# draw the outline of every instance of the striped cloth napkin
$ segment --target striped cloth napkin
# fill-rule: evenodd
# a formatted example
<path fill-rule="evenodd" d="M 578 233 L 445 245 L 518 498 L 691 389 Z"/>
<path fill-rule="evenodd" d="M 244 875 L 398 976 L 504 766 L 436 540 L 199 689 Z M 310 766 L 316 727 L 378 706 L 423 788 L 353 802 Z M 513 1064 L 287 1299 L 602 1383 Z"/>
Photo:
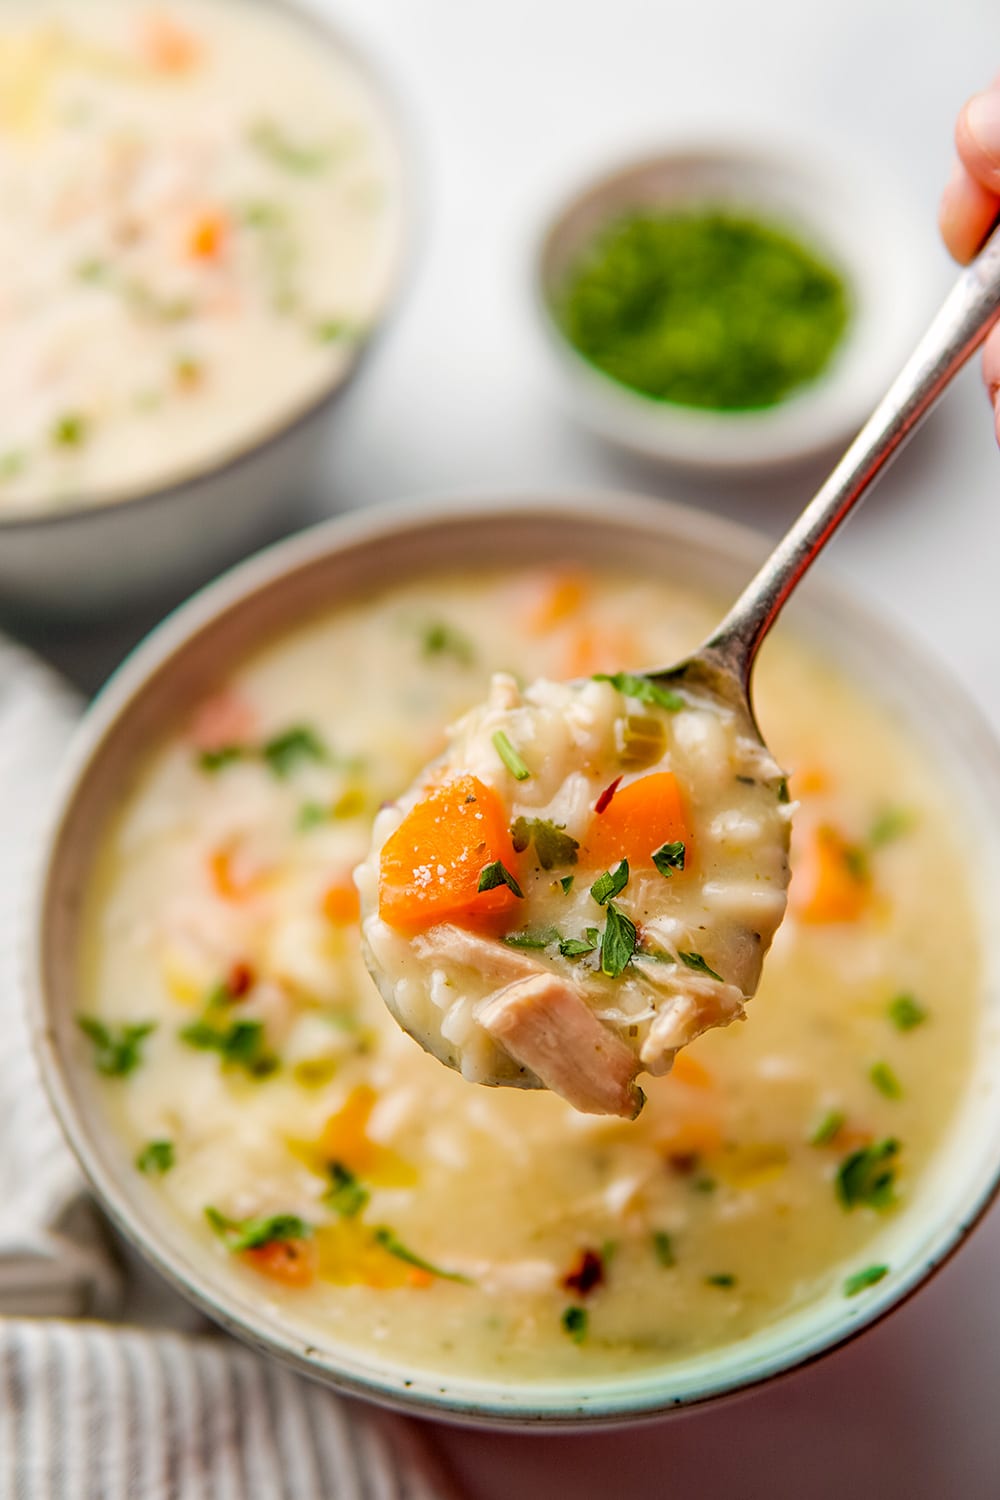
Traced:
<path fill-rule="evenodd" d="M 22 1012 L 18 971 L 21 922 L 55 772 L 82 704 L 64 684 L 25 651 L 0 638 L 0 1293 L 0 1500 L 368 1500 L 457 1500 L 457 1492 L 417 1425 L 333 1395 L 211 1331 L 182 1333 L 160 1327 L 127 1327 L 113 1320 L 146 1317 L 198 1330 L 208 1326 L 150 1280 L 125 1269 L 58 1129 L 37 1076 Z"/>

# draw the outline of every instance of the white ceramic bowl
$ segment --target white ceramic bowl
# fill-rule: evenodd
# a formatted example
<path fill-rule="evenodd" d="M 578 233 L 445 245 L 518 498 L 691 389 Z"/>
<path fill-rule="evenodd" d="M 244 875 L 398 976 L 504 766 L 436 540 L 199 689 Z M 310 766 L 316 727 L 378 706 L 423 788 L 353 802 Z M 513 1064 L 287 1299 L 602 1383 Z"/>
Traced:
<path fill-rule="evenodd" d="M 391 255 L 380 306 L 345 363 L 332 374 L 320 391 L 295 407 L 277 412 L 272 422 L 243 443 L 196 470 L 152 486 L 105 499 L 91 498 L 30 514 L 0 513 L 0 612 L 15 625 L 35 617 L 93 618 L 152 600 L 175 598 L 288 527 L 288 515 L 318 477 L 320 455 L 337 397 L 360 366 L 392 306 L 400 285 L 411 209 L 408 176 L 396 106 L 368 60 L 338 30 L 292 0 L 244 0 L 249 5 L 273 7 L 289 17 L 316 51 L 349 60 L 364 82 L 389 147 L 398 212 L 393 217 Z"/>
<path fill-rule="evenodd" d="M 1000 1170 L 1000 901 L 1000 748 L 985 722 L 943 671 L 850 598 L 824 582 L 807 583 L 792 609 L 800 631 L 814 636 L 925 741 L 953 792 L 957 836 L 963 839 L 981 911 L 987 995 L 972 1079 L 956 1118 L 911 1202 L 887 1220 L 870 1253 L 893 1270 L 863 1298 L 845 1300 L 839 1289 L 739 1342 L 651 1370 L 596 1379 L 505 1383 L 501 1378 L 458 1379 L 394 1362 L 390 1352 L 339 1346 L 329 1335 L 289 1321 L 239 1284 L 133 1169 L 130 1154 L 109 1125 L 94 1070 L 83 1060 L 76 1028 L 81 899 L 108 821 L 147 750 L 171 731 L 198 697 L 249 653 L 322 608 L 417 574 L 550 555 L 702 584 L 723 596 L 734 594 L 766 551 L 765 541 L 747 530 L 670 505 L 614 495 L 446 503 L 432 509 L 405 507 L 331 522 L 264 552 L 211 586 L 158 628 L 123 666 L 92 708 L 77 736 L 57 798 L 35 902 L 29 957 L 30 1015 L 40 1066 L 62 1124 L 101 1202 L 125 1234 L 174 1285 L 235 1334 L 335 1387 L 415 1412 L 478 1424 L 567 1425 L 627 1421 L 737 1391 L 784 1373 L 856 1335 L 905 1298 L 955 1249 L 995 1194 Z"/>
<path fill-rule="evenodd" d="M 932 309 L 934 278 L 929 259 L 935 231 L 932 223 L 914 225 L 893 187 L 872 180 L 869 168 L 837 168 L 821 153 L 797 155 L 781 146 L 704 143 L 678 147 L 620 166 L 590 181 L 557 210 L 541 240 L 534 266 L 536 299 L 546 344 L 574 413 L 601 436 L 626 449 L 683 469 L 739 476 L 802 461 L 846 445 L 876 404 L 914 346 Z M 725 207 L 784 227 L 820 253 L 844 277 L 851 303 L 849 325 L 825 372 L 771 408 L 715 413 L 647 397 L 606 375 L 573 348 L 553 312 L 553 302 L 569 265 L 602 227 L 633 208 Z"/>

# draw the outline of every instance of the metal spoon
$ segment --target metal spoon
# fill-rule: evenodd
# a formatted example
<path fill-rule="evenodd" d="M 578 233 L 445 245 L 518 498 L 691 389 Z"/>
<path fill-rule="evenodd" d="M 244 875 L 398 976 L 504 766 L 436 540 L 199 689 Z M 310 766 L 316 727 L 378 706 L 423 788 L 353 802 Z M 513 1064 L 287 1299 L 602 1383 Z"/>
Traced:
<path fill-rule="evenodd" d="M 755 736 L 761 740 L 751 702 L 751 673 L 759 648 L 794 588 L 847 516 L 857 507 L 1000 317 L 1000 230 L 996 228 L 972 263 L 964 270 L 908 362 L 826 481 L 752 579 L 713 634 L 690 656 L 677 665 L 644 674 L 665 687 L 688 686 L 708 690 L 742 715 Z"/>

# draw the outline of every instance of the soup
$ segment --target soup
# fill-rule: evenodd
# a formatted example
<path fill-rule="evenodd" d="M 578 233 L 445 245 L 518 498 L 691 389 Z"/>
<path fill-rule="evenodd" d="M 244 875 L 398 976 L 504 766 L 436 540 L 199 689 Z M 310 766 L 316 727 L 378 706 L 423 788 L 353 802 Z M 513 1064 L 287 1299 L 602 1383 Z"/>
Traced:
<path fill-rule="evenodd" d="M 158 486 L 231 458 L 315 403 L 355 356 L 385 298 L 393 269 L 398 209 L 394 156 L 376 99 L 357 66 L 320 33 L 276 6 L 221 0 L 171 0 L 161 6 L 123 0 L 6 0 L 0 20 L 0 297 L 0 516 L 111 498 Z"/>
<path fill-rule="evenodd" d="M 698 1038 L 667 1076 L 644 1081 L 648 1100 L 636 1121 L 581 1115 L 552 1093 L 476 1088 L 423 1052 L 390 1018 L 362 963 L 354 869 L 368 849 L 373 818 L 443 746 L 443 727 L 483 697 L 491 671 L 561 679 L 678 658 L 705 635 L 721 610 L 698 592 L 625 576 L 524 571 L 423 579 L 341 607 L 300 627 L 248 661 L 149 756 L 109 830 L 87 901 L 79 1065 L 96 1067 L 105 1106 L 129 1159 L 237 1284 L 315 1342 L 379 1352 L 400 1366 L 517 1381 L 615 1375 L 728 1344 L 833 1291 L 862 1298 L 886 1271 L 880 1236 L 915 1199 L 967 1079 L 980 1008 L 979 936 L 945 786 L 908 731 L 806 645 L 778 634 L 759 667 L 758 712 L 796 800 L 789 907 L 746 1021 Z"/>

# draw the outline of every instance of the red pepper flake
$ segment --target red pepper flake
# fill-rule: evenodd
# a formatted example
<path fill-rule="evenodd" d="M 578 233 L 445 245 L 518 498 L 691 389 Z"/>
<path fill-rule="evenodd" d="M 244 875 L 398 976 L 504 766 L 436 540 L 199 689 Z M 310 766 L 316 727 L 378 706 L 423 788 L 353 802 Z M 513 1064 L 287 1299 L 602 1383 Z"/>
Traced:
<path fill-rule="evenodd" d="M 237 1000 L 246 996 L 254 984 L 255 978 L 252 968 L 246 962 L 238 961 L 231 966 L 226 981 L 226 988 L 232 1000 Z"/>
<path fill-rule="evenodd" d="M 699 1165 L 699 1155 L 693 1151 L 684 1153 L 670 1153 L 667 1158 L 670 1168 L 681 1176 L 691 1176 Z"/>
<path fill-rule="evenodd" d="M 602 792 L 595 803 L 594 808 L 595 814 L 600 814 L 606 811 L 623 778 L 621 774 L 607 787 Z"/>
<path fill-rule="evenodd" d="M 604 1262 L 600 1254 L 592 1249 L 583 1249 L 574 1265 L 563 1279 L 562 1285 L 566 1290 L 574 1292 L 584 1298 L 603 1283 L 605 1278 Z"/>

